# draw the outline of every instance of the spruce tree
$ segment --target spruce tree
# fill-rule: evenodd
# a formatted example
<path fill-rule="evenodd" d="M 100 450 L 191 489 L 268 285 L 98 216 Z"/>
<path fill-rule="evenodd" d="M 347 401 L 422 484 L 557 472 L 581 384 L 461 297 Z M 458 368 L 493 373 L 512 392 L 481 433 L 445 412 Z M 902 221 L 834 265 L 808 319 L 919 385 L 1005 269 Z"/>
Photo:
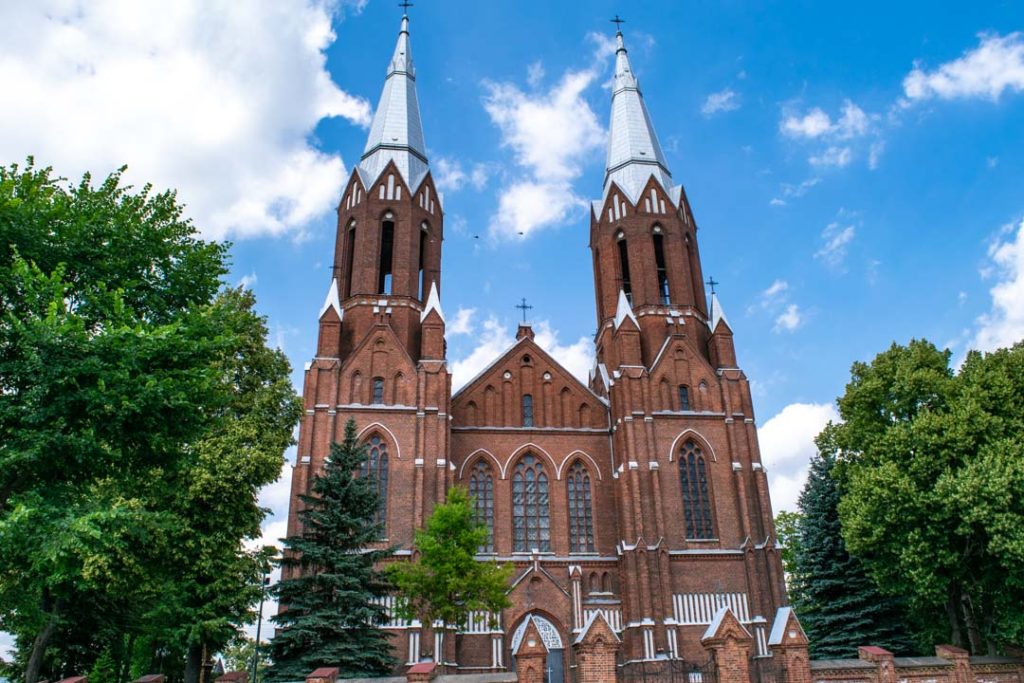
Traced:
<path fill-rule="evenodd" d="M 269 680 L 303 680 L 308 673 L 322 666 L 340 667 L 341 677 L 370 676 L 388 673 L 395 666 L 386 632 L 379 627 L 388 619 L 381 599 L 389 594 L 390 585 L 378 566 L 392 551 L 377 547 L 383 527 L 374 521 L 379 499 L 374 483 L 356 474 L 365 456 L 365 447 L 358 445 L 354 420 L 346 423 L 344 441 L 333 445 L 322 475 L 315 477 L 311 495 L 302 497 L 304 508 L 299 514 L 303 527 L 301 534 L 286 539 L 284 557 L 280 564 L 292 574 L 271 589 L 285 610 L 272 619 L 280 629 L 271 642 L 273 664 L 268 673 Z"/>
<path fill-rule="evenodd" d="M 807 481 L 798 501 L 801 516 L 794 546 L 794 569 L 790 585 L 792 603 L 810 641 L 810 654 L 816 658 L 839 658 L 856 657 L 858 645 L 878 645 L 900 655 L 914 652 L 914 632 L 908 623 L 908 613 L 903 601 L 882 594 L 860 560 L 848 553 L 842 536 L 838 510 L 840 493 L 832 473 L 837 460 L 830 426 L 817 438 L 818 452 L 812 459 Z"/>

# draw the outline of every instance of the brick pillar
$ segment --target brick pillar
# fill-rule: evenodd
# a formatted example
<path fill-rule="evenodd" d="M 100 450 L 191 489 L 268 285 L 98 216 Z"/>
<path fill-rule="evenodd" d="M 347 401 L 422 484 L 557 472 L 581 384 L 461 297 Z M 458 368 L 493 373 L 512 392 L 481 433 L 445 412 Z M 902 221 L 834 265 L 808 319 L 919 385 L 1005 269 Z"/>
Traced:
<path fill-rule="evenodd" d="M 862 660 L 871 662 L 876 665 L 876 683 L 896 683 L 896 678 L 894 660 L 894 655 L 883 648 L 876 646 L 862 646 L 858 648 L 858 657 Z"/>
<path fill-rule="evenodd" d="M 970 655 L 966 650 L 949 644 L 935 646 L 936 656 L 949 661 L 953 664 L 953 675 L 951 683 L 971 683 L 974 679 L 971 668 L 970 661 Z"/>
<path fill-rule="evenodd" d="M 413 665 L 406 671 L 406 677 L 407 683 L 427 683 L 433 679 L 436 671 L 437 666 L 435 662 L 424 662 Z"/>
<path fill-rule="evenodd" d="M 752 635 L 747 631 L 728 607 L 723 607 L 716 614 L 701 640 L 702 646 L 711 651 L 717 670 L 719 683 L 750 683 L 749 659 L 753 641 Z"/>
<path fill-rule="evenodd" d="M 621 642 L 600 612 L 596 611 L 586 624 L 575 642 L 576 658 L 578 675 L 577 683 L 614 683 L 618 680 L 616 660 Z"/>
<path fill-rule="evenodd" d="M 547 649 L 532 618 L 528 616 L 528 623 L 518 647 L 514 653 L 517 677 L 517 683 L 546 683 L 546 667 Z"/>
<path fill-rule="evenodd" d="M 783 607 L 778 609 L 768 643 L 774 657 L 778 658 L 784 668 L 785 683 L 811 683 L 811 673 L 809 663 L 808 640 L 794 612 L 791 607 Z"/>
<path fill-rule="evenodd" d="M 321 667 L 307 675 L 305 679 L 306 683 L 336 683 L 340 669 L 336 667 Z"/>

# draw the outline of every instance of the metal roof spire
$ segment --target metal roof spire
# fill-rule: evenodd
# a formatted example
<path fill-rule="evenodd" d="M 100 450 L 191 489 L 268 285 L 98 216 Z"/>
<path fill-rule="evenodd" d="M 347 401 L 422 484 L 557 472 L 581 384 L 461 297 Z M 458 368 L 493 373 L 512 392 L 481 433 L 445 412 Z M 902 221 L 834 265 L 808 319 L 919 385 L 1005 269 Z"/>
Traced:
<path fill-rule="evenodd" d="M 364 185 L 369 186 L 374 182 L 389 162 L 393 160 L 407 185 L 414 191 L 428 171 L 428 164 L 415 84 L 415 71 L 409 36 L 409 15 L 403 15 L 399 34 L 393 57 L 389 63 L 383 91 L 375 113 L 365 149 L 359 167 Z"/>
<path fill-rule="evenodd" d="M 654 175 L 668 193 L 672 186 L 671 175 L 630 63 L 620 27 L 616 35 L 617 44 L 608 153 L 604 189 L 605 196 L 613 181 L 636 203 L 649 178 Z M 622 21 L 616 17 L 616 24 Z"/>

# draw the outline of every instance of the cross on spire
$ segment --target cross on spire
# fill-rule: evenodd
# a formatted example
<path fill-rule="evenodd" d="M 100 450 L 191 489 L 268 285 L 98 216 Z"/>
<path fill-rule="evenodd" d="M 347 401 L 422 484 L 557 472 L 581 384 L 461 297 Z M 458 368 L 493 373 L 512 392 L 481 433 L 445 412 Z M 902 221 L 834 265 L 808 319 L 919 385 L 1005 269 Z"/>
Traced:
<path fill-rule="evenodd" d="M 722 283 L 714 280 L 713 276 L 709 276 L 709 279 L 704 283 L 710 287 L 710 292 L 713 296 L 715 293 L 715 286 L 716 286 Z"/>
<path fill-rule="evenodd" d="M 522 310 L 523 324 L 526 324 L 527 318 L 527 311 L 533 308 L 533 306 L 526 303 L 525 297 L 521 299 L 521 303 L 516 305 L 515 308 Z"/>
<path fill-rule="evenodd" d="M 398 6 L 403 8 L 403 13 L 407 15 L 408 8 L 415 5 L 407 0 L 403 0 L 402 2 L 398 3 Z"/>
<path fill-rule="evenodd" d="M 621 24 L 625 23 L 625 20 L 621 19 L 617 13 L 614 18 L 610 20 L 611 23 L 615 23 L 617 28 L 617 32 L 621 32 Z"/>

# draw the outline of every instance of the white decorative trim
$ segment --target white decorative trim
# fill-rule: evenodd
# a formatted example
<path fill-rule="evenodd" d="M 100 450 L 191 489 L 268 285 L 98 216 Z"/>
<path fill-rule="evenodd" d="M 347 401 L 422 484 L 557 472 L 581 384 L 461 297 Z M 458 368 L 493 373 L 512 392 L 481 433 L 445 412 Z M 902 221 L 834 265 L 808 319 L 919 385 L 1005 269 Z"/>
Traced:
<path fill-rule="evenodd" d="M 357 435 L 357 440 L 362 438 L 363 435 L 375 427 L 379 428 L 387 433 L 395 447 L 397 459 L 402 459 L 399 441 L 388 427 L 379 422 L 374 422 L 361 429 Z"/>
<path fill-rule="evenodd" d="M 706 437 L 696 430 L 692 428 L 687 428 L 678 435 L 669 448 L 668 457 L 669 462 L 673 462 L 677 444 L 688 434 L 693 434 L 706 446 L 712 462 L 717 462 L 717 457 L 712 446 L 710 441 Z"/>

